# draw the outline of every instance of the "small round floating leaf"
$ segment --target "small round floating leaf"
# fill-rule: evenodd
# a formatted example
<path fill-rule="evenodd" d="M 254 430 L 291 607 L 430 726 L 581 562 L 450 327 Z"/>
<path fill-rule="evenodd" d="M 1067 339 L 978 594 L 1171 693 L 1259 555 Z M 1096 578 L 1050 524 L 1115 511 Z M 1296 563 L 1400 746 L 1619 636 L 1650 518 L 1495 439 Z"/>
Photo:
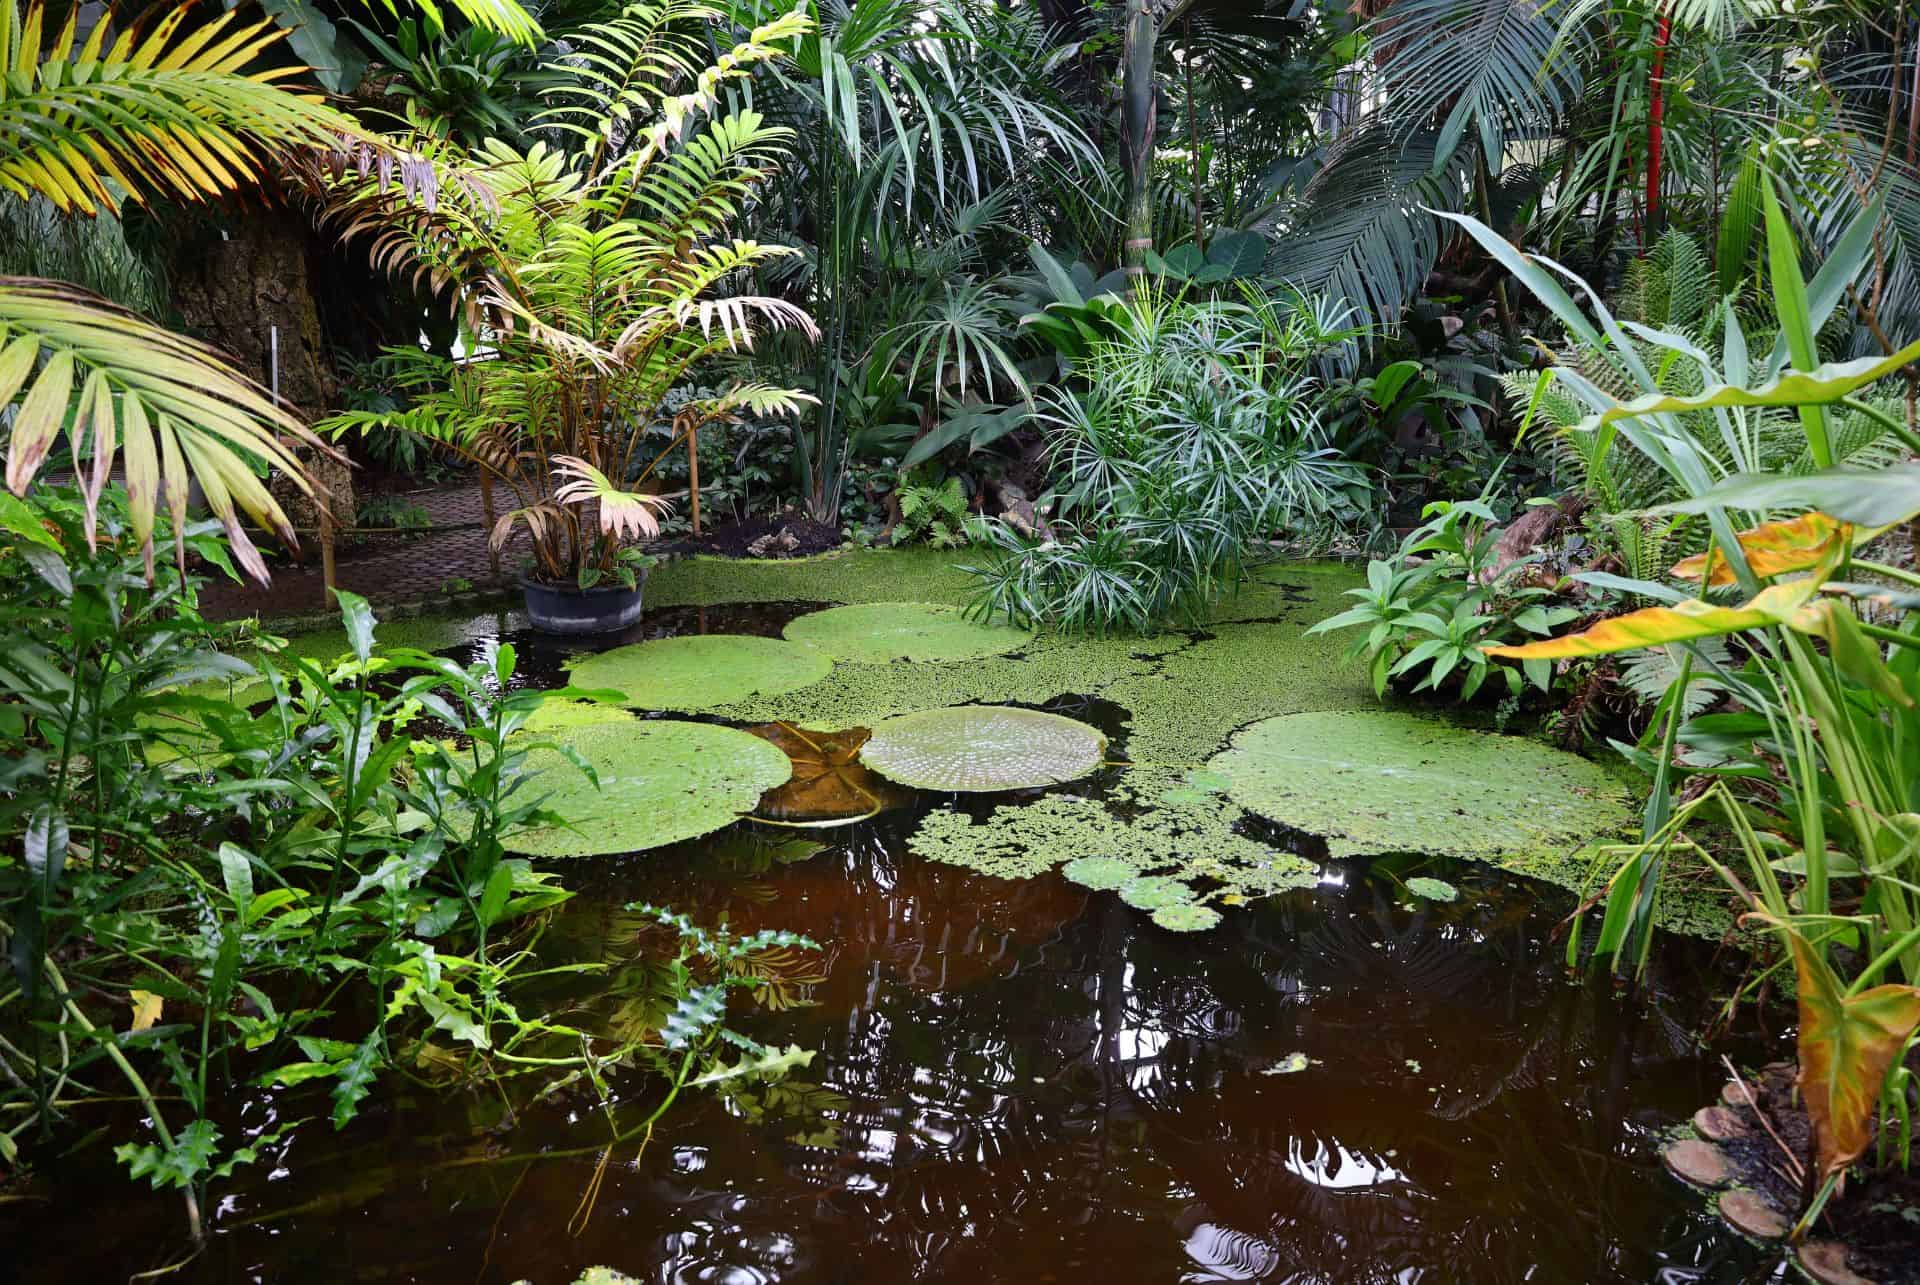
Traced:
<path fill-rule="evenodd" d="M 1083 777 L 1104 763 L 1107 738 L 1094 727 L 1059 715 L 1008 706 L 959 706 L 905 715 L 880 722 L 861 751 L 862 762 L 897 783 L 921 789 L 962 792 L 994 792 L 1051 785 Z"/>
<path fill-rule="evenodd" d="M 542 736 L 584 726 L 631 721 L 636 717 L 623 708 L 594 701 L 547 699 L 528 718 L 521 729 L 524 734 Z"/>
<path fill-rule="evenodd" d="M 1138 868 L 1132 863 L 1117 857 L 1090 856 L 1074 859 L 1061 867 L 1061 873 L 1074 882 L 1097 891 L 1116 890 L 1138 875 Z"/>
<path fill-rule="evenodd" d="M 1129 880 L 1119 887 L 1118 892 L 1123 901 L 1137 909 L 1159 911 L 1169 908 L 1192 906 L 1194 893 L 1187 885 L 1174 878 L 1158 876 L 1141 876 Z"/>
<path fill-rule="evenodd" d="M 1034 636 L 1025 629 L 970 621 L 954 607 L 919 603 L 869 603 L 831 608 L 798 617 L 784 628 L 786 639 L 811 645 L 835 659 L 863 663 L 960 661 L 1015 651 L 1030 643 Z"/>
<path fill-rule="evenodd" d="M 528 755 L 527 767 L 541 775 L 527 787 L 546 795 L 546 806 L 573 824 L 527 831 L 505 841 L 510 850 L 536 856 L 561 857 L 613 854 L 654 848 L 720 830 L 751 810 L 764 792 L 785 782 L 792 770 L 786 755 L 767 741 L 736 729 L 678 721 L 632 719 L 573 727 L 551 738 L 573 749 L 598 772 L 600 789 L 557 749 L 538 749 Z"/>
<path fill-rule="evenodd" d="M 1413 852 L 1487 859 L 1547 848 L 1566 850 L 1630 823 L 1633 813 L 1625 791 L 1599 764 L 1530 740 L 1470 730 L 1435 719 L 1392 711 L 1343 711 L 1284 715 L 1244 728 L 1209 765 L 1234 780 L 1231 797 L 1245 808 L 1289 827 L 1328 837 L 1330 854 L 1337 857 Z"/>
<path fill-rule="evenodd" d="M 756 635 L 687 635 L 628 645 L 577 660 L 572 666 L 570 680 L 579 687 L 615 689 L 624 693 L 629 706 L 644 709 L 696 711 L 750 698 L 783 694 L 812 685 L 828 675 L 833 663 L 825 654 L 800 644 Z"/>
<path fill-rule="evenodd" d="M 1187 904 L 1160 907 L 1153 912 L 1152 919 L 1155 924 L 1164 929 L 1180 932 L 1203 931 L 1216 927 L 1221 917 L 1217 911 L 1202 905 Z"/>
<path fill-rule="evenodd" d="M 1444 902 L 1454 901 L 1458 896 L 1458 890 L 1449 882 L 1432 877 L 1418 876 L 1406 880 L 1405 885 L 1408 891 L 1415 896 L 1429 901 Z"/>

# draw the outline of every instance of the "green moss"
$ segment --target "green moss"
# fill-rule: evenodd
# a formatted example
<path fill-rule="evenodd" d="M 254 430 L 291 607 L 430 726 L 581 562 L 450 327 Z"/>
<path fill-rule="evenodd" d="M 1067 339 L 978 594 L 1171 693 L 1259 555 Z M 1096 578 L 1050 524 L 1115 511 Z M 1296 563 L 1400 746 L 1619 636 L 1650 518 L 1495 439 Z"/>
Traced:
<path fill-rule="evenodd" d="M 1312 884 L 1318 875 L 1311 863 L 1243 836 L 1236 830 L 1246 813 L 1224 797 L 1200 793 L 1197 802 L 1160 802 L 1181 782 L 1178 772 L 1138 766 L 1127 769 L 1110 794 L 1111 805 L 1079 796 L 1051 795 L 1031 803 L 999 807 L 983 822 L 951 810 L 929 814 L 909 841 L 909 848 L 922 857 L 1004 878 L 1030 878 L 1061 866 L 1069 877 L 1095 888 L 1158 888 L 1163 896 L 1156 904 L 1185 904 L 1208 898 L 1227 903 Z"/>
<path fill-rule="evenodd" d="M 811 646 L 834 659 L 874 664 L 903 661 L 930 662 L 959 661 L 1020 650 L 1034 638 L 1028 630 L 967 620 L 955 606 L 901 602 L 846 605 L 804 615 L 790 622 L 783 631 L 786 639 Z"/>
<path fill-rule="evenodd" d="M 1528 740 L 1472 731 L 1435 719 L 1394 711 L 1306 713 L 1268 719 L 1243 730 L 1209 766 L 1232 779 L 1231 796 L 1249 809 L 1285 825 L 1326 837 L 1333 856 L 1412 852 L 1486 859 L 1521 851 L 1576 846 L 1619 829 L 1633 818 L 1629 800 L 1605 771 L 1586 760 Z"/>
<path fill-rule="evenodd" d="M 631 718 L 576 727 L 553 737 L 591 763 L 599 777 L 599 788 L 558 750 L 536 750 L 528 756 L 528 769 L 541 773 L 531 787 L 545 794 L 548 807 L 573 822 L 571 826 L 528 831 L 508 841 L 510 850 L 536 856 L 565 857 L 622 853 L 654 848 L 720 830 L 754 807 L 762 793 L 785 783 L 792 771 L 787 756 L 775 746 L 747 732 L 705 724 Z"/>
<path fill-rule="evenodd" d="M 715 634 L 681 636 L 623 646 L 570 661 L 571 680 L 577 687 L 623 691 L 628 705 L 643 709 L 689 711 L 702 710 L 762 695 L 777 695 L 815 684 L 833 668 L 830 657 L 803 644 L 756 636 Z"/>
<path fill-rule="evenodd" d="M 674 561 L 652 570 L 647 581 L 648 604 L 658 607 L 750 602 L 821 601 L 844 603 L 900 601 L 919 601 L 961 605 L 968 601 L 974 582 L 953 560 L 953 554 L 931 549 L 845 550 L 812 558 L 777 560 L 724 559 L 700 557 Z"/>
<path fill-rule="evenodd" d="M 919 789 L 965 792 L 996 792 L 1052 785 L 1078 779 L 1098 768 L 1105 759 L 1107 739 L 1098 729 L 1066 717 L 1019 707 L 964 705 L 899 716 L 877 724 L 859 754 L 864 764 L 892 781 Z"/>
<path fill-rule="evenodd" d="M 595 701 L 554 700 L 549 698 L 529 717 L 521 731 L 527 735 L 546 735 L 595 724 L 623 722 L 634 719 L 635 715 L 620 707 Z"/>

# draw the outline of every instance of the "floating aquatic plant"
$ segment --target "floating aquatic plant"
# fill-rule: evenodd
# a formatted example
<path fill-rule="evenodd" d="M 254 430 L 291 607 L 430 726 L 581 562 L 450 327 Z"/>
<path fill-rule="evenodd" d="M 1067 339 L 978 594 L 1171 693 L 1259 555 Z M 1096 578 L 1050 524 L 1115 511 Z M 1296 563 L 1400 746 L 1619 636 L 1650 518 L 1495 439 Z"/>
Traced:
<path fill-rule="evenodd" d="M 631 707 L 646 709 L 696 711 L 748 699 L 784 694 L 820 681 L 833 668 L 831 658 L 813 648 L 784 640 L 746 635 L 685 635 L 628 645 L 578 659 L 571 666 L 571 682 L 580 687 L 620 690 Z"/>
<path fill-rule="evenodd" d="M 1208 766 L 1232 779 L 1231 796 L 1244 807 L 1287 826 L 1327 837 L 1332 856 L 1414 852 L 1488 859 L 1516 851 L 1573 847 L 1625 825 L 1632 816 L 1625 791 L 1604 769 L 1580 757 L 1529 740 L 1480 732 L 1412 714 L 1378 710 L 1304 713 L 1271 718 L 1244 729 Z"/>
<path fill-rule="evenodd" d="M 1023 629 L 968 620 L 956 607 L 928 603 L 886 602 L 835 607 L 801 616 L 786 624 L 785 638 L 814 647 L 837 660 L 874 664 L 902 661 L 953 662 L 1016 651 L 1032 641 L 1033 634 Z"/>
<path fill-rule="evenodd" d="M 958 811 L 931 812 L 908 841 L 916 855 L 1004 878 L 1032 878 L 1058 867 L 1068 879 L 1097 890 L 1133 890 L 1133 901 L 1151 897 L 1154 909 L 1186 904 L 1197 909 L 1204 898 L 1228 904 L 1312 884 L 1318 875 L 1314 865 L 1291 853 L 1279 851 L 1237 833 L 1246 813 L 1226 797 L 1202 793 L 1201 802 L 1170 804 L 1160 801 L 1181 778 L 1174 770 L 1133 766 L 1110 793 L 1114 806 L 1073 795 L 1051 795 L 1029 803 L 1004 805 L 979 822 Z M 1200 927 L 1200 916 L 1173 917 Z"/>
<path fill-rule="evenodd" d="M 1439 902 L 1452 902 L 1458 898 L 1458 890 L 1454 885 L 1446 881 L 1426 876 L 1417 876 L 1405 880 L 1405 887 L 1413 895 L 1424 900 Z"/>
<path fill-rule="evenodd" d="M 1107 738 L 1096 728 L 1063 716 L 1010 706 L 960 706 L 905 715 L 878 724 L 860 752 L 863 763 L 899 784 L 923 789 L 964 792 L 993 792 L 1058 784 L 1084 776 L 1104 762 Z"/>
<path fill-rule="evenodd" d="M 885 779 L 860 761 L 860 751 L 871 735 L 867 729 L 857 728 L 833 732 L 813 732 L 780 721 L 746 729 L 780 748 L 788 757 L 792 767 L 791 780 L 764 795 L 756 809 L 756 816 L 800 823 L 861 820 L 912 801 L 912 791 Z"/>
<path fill-rule="evenodd" d="M 1221 917 L 1219 912 L 1207 906 L 1190 903 L 1175 903 L 1156 908 L 1151 917 L 1156 925 L 1167 930 L 1184 932 L 1209 930 L 1219 924 Z"/>
<path fill-rule="evenodd" d="M 754 807 L 764 792 L 784 783 L 792 772 L 787 756 L 777 747 L 751 733 L 708 724 L 630 718 L 624 721 L 587 724 L 556 734 L 553 740 L 572 749 L 596 769 L 600 789 L 557 749 L 534 750 L 528 757 L 528 768 L 542 773 L 531 786 L 548 794 L 548 806 L 572 821 L 574 825 L 524 832 L 507 842 L 511 850 L 536 856 L 565 857 L 612 854 L 649 849 L 710 833 L 734 822 Z"/>

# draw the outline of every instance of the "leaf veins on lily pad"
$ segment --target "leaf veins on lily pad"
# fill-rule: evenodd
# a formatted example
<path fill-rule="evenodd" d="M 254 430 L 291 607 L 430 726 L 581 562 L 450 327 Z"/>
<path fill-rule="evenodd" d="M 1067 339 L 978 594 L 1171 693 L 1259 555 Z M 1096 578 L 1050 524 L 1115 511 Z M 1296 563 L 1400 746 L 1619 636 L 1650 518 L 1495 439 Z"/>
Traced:
<path fill-rule="evenodd" d="M 1487 859 L 1544 848 L 1568 849 L 1627 824 L 1633 816 L 1625 790 L 1600 765 L 1531 740 L 1470 730 L 1434 719 L 1393 711 L 1342 711 L 1284 715 L 1245 727 L 1208 766 L 1232 779 L 1231 797 L 1247 809 L 1287 826 L 1326 837 L 1334 857 L 1413 852 Z"/>
<path fill-rule="evenodd" d="M 792 779 L 763 796 L 755 814 L 772 819 L 801 822 L 850 821 L 870 817 L 913 801 L 913 791 L 885 779 L 859 761 L 860 751 L 871 735 L 867 729 L 857 728 L 833 732 L 810 731 L 785 722 L 776 722 L 745 729 L 782 749 L 792 764 Z"/>
<path fill-rule="evenodd" d="M 1061 867 L 1061 873 L 1067 878 L 1085 887 L 1099 891 L 1114 891 L 1139 874 L 1138 866 L 1117 857 L 1089 856 L 1075 859 Z"/>
<path fill-rule="evenodd" d="M 1152 919 L 1156 925 L 1166 930 L 1183 932 L 1209 930 L 1220 922 L 1221 915 L 1210 907 L 1194 904 L 1162 906 L 1153 912 Z"/>
<path fill-rule="evenodd" d="M 1104 763 L 1107 740 L 1097 728 L 1062 716 L 1011 706 L 959 706 L 899 716 L 879 723 L 861 751 L 862 762 L 899 784 L 923 789 L 957 792 L 993 792 L 1052 785 L 1083 777 Z"/>
<path fill-rule="evenodd" d="M 574 727 L 553 736 L 555 744 L 568 747 L 595 768 L 600 789 L 557 748 L 531 751 L 526 766 L 541 774 L 528 787 L 546 796 L 546 806 L 573 824 L 525 831 L 506 840 L 509 850 L 536 856 L 561 857 L 613 854 L 654 848 L 720 830 L 751 810 L 766 791 L 784 783 L 792 773 L 788 758 L 779 748 L 750 733 L 731 728 L 679 721 L 632 719 Z"/>
<path fill-rule="evenodd" d="M 872 603 L 836 607 L 803 615 L 788 623 L 783 632 L 787 639 L 812 646 L 835 659 L 861 663 L 916 662 L 953 662 L 1016 651 L 1032 641 L 1033 635 L 1025 629 L 970 621 L 955 607 L 917 603 Z"/>
<path fill-rule="evenodd" d="M 782 694 L 812 685 L 827 676 L 833 666 L 830 656 L 803 645 L 778 639 L 746 635 L 685 635 L 623 646 L 576 660 L 571 666 L 570 682 L 579 687 L 620 690 L 631 707 L 654 710 L 697 711 L 754 697 Z"/>
<path fill-rule="evenodd" d="M 1435 878 L 1418 876 L 1405 880 L 1405 887 L 1415 896 L 1429 901 L 1444 902 L 1454 901 L 1458 895 L 1458 890 L 1449 882 Z"/>
<path fill-rule="evenodd" d="M 1178 906 L 1192 906 L 1193 892 L 1188 886 L 1177 879 L 1160 876 L 1141 876 L 1129 880 L 1118 888 L 1121 899 L 1137 909 L 1156 911 Z"/>

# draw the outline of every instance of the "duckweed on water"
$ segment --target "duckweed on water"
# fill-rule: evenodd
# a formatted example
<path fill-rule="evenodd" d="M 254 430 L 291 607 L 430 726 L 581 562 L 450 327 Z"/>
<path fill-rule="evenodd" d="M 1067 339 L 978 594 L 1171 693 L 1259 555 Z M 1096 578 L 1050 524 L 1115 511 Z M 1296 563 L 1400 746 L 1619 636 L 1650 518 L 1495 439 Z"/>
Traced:
<path fill-rule="evenodd" d="M 594 766 L 600 788 L 557 750 L 537 750 L 529 755 L 529 768 L 540 773 L 533 786 L 546 794 L 549 807 L 572 820 L 574 825 L 525 832 L 509 840 L 510 849 L 533 856 L 566 857 L 614 854 L 654 848 L 720 830 L 751 810 L 764 792 L 786 783 L 792 768 L 781 749 L 747 732 L 712 725 L 664 720 L 629 719 L 577 726 L 553 737 Z"/>
<path fill-rule="evenodd" d="M 1031 642 L 1034 634 L 1024 629 L 969 620 L 955 607 L 937 604 L 901 602 L 846 605 L 803 615 L 788 623 L 783 632 L 787 640 L 808 645 L 835 659 L 875 664 L 903 661 L 922 662 L 958 661 L 1017 651 Z"/>
<path fill-rule="evenodd" d="M 1222 796 L 1203 793 L 1198 802 L 1160 802 L 1182 779 L 1175 770 L 1137 766 L 1128 768 L 1110 794 L 1111 804 L 1072 795 L 1051 795 L 1028 804 L 1002 806 L 981 822 L 953 810 L 930 813 L 907 843 L 910 849 L 925 858 L 1005 878 L 1032 878 L 1060 866 L 1068 877 L 1097 890 L 1134 888 L 1135 897 L 1150 895 L 1143 888 L 1161 889 L 1156 905 L 1188 904 L 1205 897 L 1240 900 L 1313 884 L 1318 874 L 1312 862 L 1251 840 L 1237 831 L 1247 813 Z"/>

